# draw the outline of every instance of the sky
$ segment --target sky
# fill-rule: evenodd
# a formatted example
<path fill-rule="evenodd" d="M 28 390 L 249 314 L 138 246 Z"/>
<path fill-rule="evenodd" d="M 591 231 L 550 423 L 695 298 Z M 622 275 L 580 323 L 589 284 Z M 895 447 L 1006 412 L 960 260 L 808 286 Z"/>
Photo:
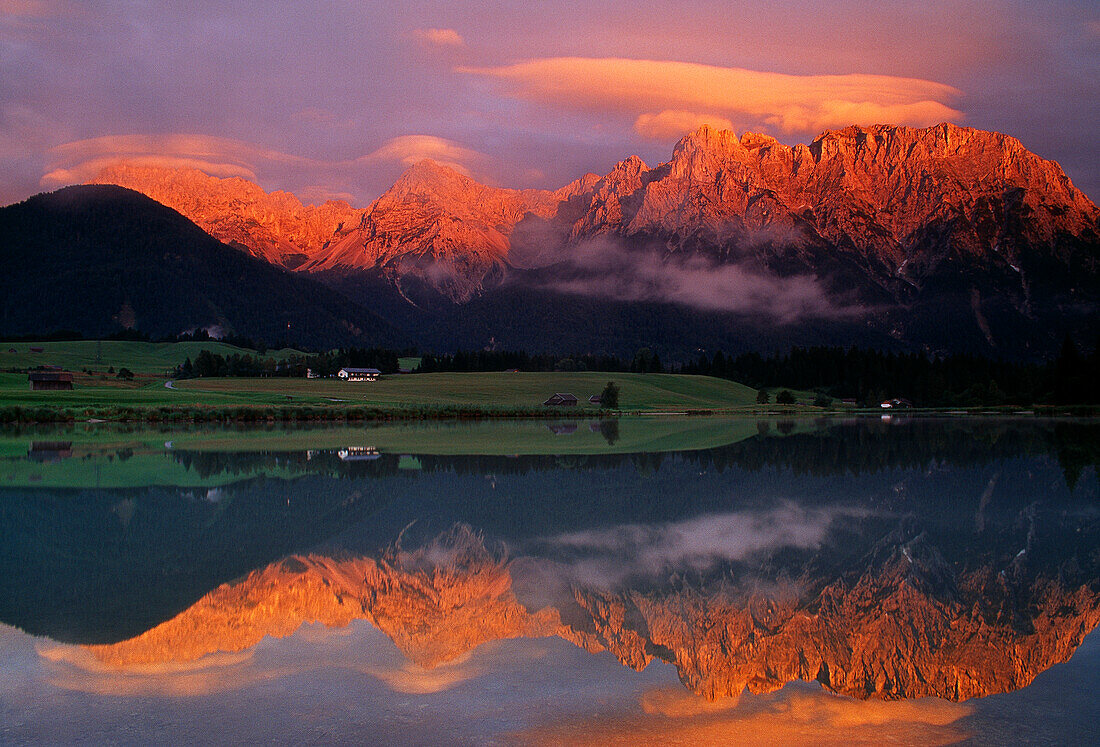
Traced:
<path fill-rule="evenodd" d="M 114 160 L 197 167 L 217 176 L 244 176 L 270 190 L 285 189 L 312 203 L 338 197 L 364 208 L 414 162 L 429 157 L 498 187 L 557 188 L 588 172 L 604 173 L 632 154 L 652 165 L 668 160 L 677 138 L 705 123 L 741 132 L 765 132 L 788 144 L 809 142 L 826 129 L 881 123 L 927 126 L 944 121 L 1007 133 L 1041 156 L 1058 161 L 1076 185 L 1095 201 L 1100 197 L 1100 7 L 1094 0 L 931 2 L 879 0 L 777 2 L 610 0 L 603 2 L 306 2 L 27 0 L 0 0 L 0 205 L 90 178 Z"/>

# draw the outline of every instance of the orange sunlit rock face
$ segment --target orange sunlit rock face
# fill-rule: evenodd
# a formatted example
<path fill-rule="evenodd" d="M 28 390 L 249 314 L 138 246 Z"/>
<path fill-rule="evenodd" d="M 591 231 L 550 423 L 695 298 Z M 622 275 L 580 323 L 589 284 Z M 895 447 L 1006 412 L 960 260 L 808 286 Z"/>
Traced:
<path fill-rule="evenodd" d="M 826 131 L 809 145 L 785 146 L 766 134 L 741 135 L 704 125 L 678 142 L 669 162 L 651 167 L 635 156 L 624 160 L 605 176 L 588 175 L 556 191 L 502 189 L 483 185 L 446 166 L 428 160 L 417 163 L 364 212 L 338 202 L 307 208 L 285 192 L 268 195 L 245 179 L 215 179 L 194 171 L 120 165 L 106 170 L 95 180 L 132 187 L 182 212 L 217 238 L 238 245 L 270 261 L 311 272 L 380 269 L 394 280 L 412 274 L 458 303 L 471 299 L 509 267 L 540 267 L 569 259 L 571 249 L 603 236 L 659 243 L 670 251 L 728 251 L 730 245 L 750 250 L 763 244 L 786 245 L 812 269 L 815 261 L 805 247 L 823 245 L 842 247 L 883 281 L 893 278 L 917 284 L 952 252 L 980 261 L 1001 261 L 1018 268 L 1020 244 L 1054 251 L 1060 236 L 1094 236 L 1100 225 L 1100 210 L 1068 180 L 1060 166 L 1026 150 L 1016 138 L 944 123 L 924 129 L 881 125 Z M 928 241 L 947 230 L 951 241 Z"/>
<path fill-rule="evenodd" d="M 319 206 L 304 205 L 294 195 L 279 191 L 268 194 L 257 185 L 239 177 L 215 178 L 195 169 L 180 169 L 123 163 L 104 168 L 91 183 L 119 185 L 138 191 L 179 212 L 219 240 L 242 249 L 273 264 L 294 268 L 315 257 L 337 236 L 358 222 L 362 212 L 341 201 L 329 201 Z"/>
<path fill-rule="evenodd" d="M 553 610 L 529 615 L 514 597 L 507 565 L 493 558 L 476 538 L 464 532 L 446 544 L 439 543 L 415 553 L 394 552 L 381 559 L 358 558 L 339 561 L 321 556 L 294 556 L 248 575 L 244 580 L 216 588 L 183 613 L 137 637 L 117 644 L 87 647 L 102 662 L 123 666 L 170 661 L 190 661 L 217 651 L 241 651 L 254 645 L 266 636 L 285 638 L 306 622 L 319 622 L 330 627 L 342 627 L 357 619 L 365 619 L 384 631 L 412 662 L 428 667 L 450 661 L 488 641 L 524 636 L 536 637 L 553 634 L 558 626 Z"/>
<path fill-rule="evenodd" d="M 554 584 L 556 563 L 538 558 L 498 558 L 472 531 L 461 526 L 415 552 L 391 550 L 378 559 L 295 556 L 212 591 L 180 615 L 130 640 L 87 648 L 104 664 L 120 667 L 190 661 L 215 652 L 237 652 L 253 646 L 265 636 L 285 637 L 309 621 L 339 628 L 356 619 L 366 619 L 389 636 L 410 661 L 427 668 L 453 661 L 486 642 L 519 637 L 559 636 L 591 652 L 609 651 L 625 665 L 640 670 L 657 657 L 675 665 L 686 688 L 710 699 L 777 690 L 792 680 L 816 680 L 837 693 L 862 698 L 901 699 L 933 695 L 955 701 L 1022 688 L 1053 664 L 1067 660 L 1100 619 L 1100 598 L 1088 585 L 1072 588 L 1055 579 L 1032 579 L 1019 588 L 992 568 L 980 568 L 954 576 L 936 550 L 920 537 L 877 554 L 862 570 L 820 583 L 805 578 L 767 587 L 724 583 L 715 588 L 609 589 L 572 582 Z M 934 590 L 945 583 L 954 591 Z"/>

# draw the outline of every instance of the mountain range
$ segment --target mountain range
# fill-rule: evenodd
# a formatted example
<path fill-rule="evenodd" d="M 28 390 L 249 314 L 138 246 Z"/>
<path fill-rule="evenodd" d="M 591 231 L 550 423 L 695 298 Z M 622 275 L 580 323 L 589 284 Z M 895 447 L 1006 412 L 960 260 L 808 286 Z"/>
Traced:
<path fill-rule="evenodd" d="M 1070 182 L 1058 164 L 1041 158 L 1007 135 L 945 124 L 923 129 L 880 125 L 825 132 L 808 145 L 785 146 L 769 136 L 701 128 L 679 140 L 669 161 L 652 167 L 633 156 L 603 175 L 588 174 L 555 191 L 506 189 L 485 185 L 431 160 L 417 163 L 365 210 L 337 201 L 308 207 L 286 192 L 267 193 L 245 179 L 217 179 L 196 171 L 119 163 L 103 170 L 94 181 L 134 189 L 179 212 L 219 241 L 288 271 L 320 280 L 332 291 L 384 319 L 421 345 L 436 349 L 506 347 L 562 352 L 572 350 L 629 354 L 646 344 L 682 359 L 700 350 L 724 349 L 728 352 L 820 342 L 1035 358 L 1049 354 L 1067 333 L 1091 345 L 1100 297 L 1100 210 Z"/>

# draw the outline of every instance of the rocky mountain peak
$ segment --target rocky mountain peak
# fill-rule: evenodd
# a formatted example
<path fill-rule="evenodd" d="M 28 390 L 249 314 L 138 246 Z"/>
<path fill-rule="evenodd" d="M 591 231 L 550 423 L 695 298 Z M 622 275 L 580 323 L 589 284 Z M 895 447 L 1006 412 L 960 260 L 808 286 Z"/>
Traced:
<path fill-rule="evenodd" d="M 365 212 L 340 203 L 306 207 L 287 193 L 268 193 L 243 179 L 215 179 L 199 172 L 118 167 L 99 178 L 133 188 L 180 211 L 214 236 L 277 263 L 306 271 L 381 271 L 395 281 L 410 272 L 454 302 L 467 302 L 510 268 L 534 269 L 571 261 L 576 245 L 608 235 L 625 246 L 655 250 L 676 261 L 695 258 L 718 264 L 751 260 L 758 270 L 813 278 L 830 293 L 854 295 L 857 303 L 911 308 L 913 301 L 949 290 L 966 309 L 995 297 L 1023 319 L 1033 319 L 1052 289 L 1072 294 L 1074 308 L 1088 309 L 1100 267 L 1100 212 L 1055 163 L 1028 151 L 1016 137 L 946 123 L 925 129 L 890 125 L 854 126 L 824 132 L 808 144 L 789 147 L 769 135 L 703 126 L 679 140 L 669 161 L 652 168 L 636 155 L 622 160 L 603 176 L 588 174 L 556 191 L 507 189 L 482 184 L 451 167 L 427 159 L 414 164 Z M 994 336 L 981 313 L 974 312 L 975 327 L 992 347 Z M 892 336 L 907 335 L 891 323 Z"/>
<path fill-rule="evenodd" d="M 222 178 L 213 177 L 195 169 L 184 169 L 120 162 L 102 169 L 92 183 L 120 185 L 142 193 L 182 214 L 218 240 L 278 265 L 294 268 L 318 254 L 334 236 L 358 223 L 361 213 L 343 201 L 329 201 L 321 205 L 304 205 L 296 196 L 284 191 L 266 192 L 258 185 L 240 177 Z"/>
<path fill-rule="evenodd" d="M 707 152 L 719 157 L 725 156 L 743 149 L 742 143 L 736 134 L 729 130 L 723 130 L 704 124 L 695 131 L 681 138 L 674 148 L 672 161 L 675 161 L 699 151 Z"/>
<path fill-rule="evenodd" d="M 452 188 L 464 188 L 475 182 L 469 177 L 461 173 L 452 167 L 429 159 L 422 159 L 409 167 L 399 178 L 388 192 L 401 191 L 435 190 L 443 187 Z"/>

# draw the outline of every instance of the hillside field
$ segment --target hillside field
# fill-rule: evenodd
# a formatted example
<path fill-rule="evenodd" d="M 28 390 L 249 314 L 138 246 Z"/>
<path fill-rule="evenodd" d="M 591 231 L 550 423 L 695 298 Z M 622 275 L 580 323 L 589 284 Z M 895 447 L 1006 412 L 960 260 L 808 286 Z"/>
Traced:
<path fill-rule="evenodd" d="M 350 383 L 335 379 L 271 378 L 207 378 L 171 380 L 167 374 L 188 357 L 195 359 L 203 349 L 223 355 L 256 353 L 217 342 L 159 343 L 111 341 L 77 341 L 73 342 L 0 343 L 0 408 L 43 408 L 68 411 L 71 417 L 133 418 L 134 414 L 114 413 L 111 408 L 170 408 L 307 407 L 322 417 L 339 417 L 341 409 L 362 408 L 390 411 L 403 417 L 431 416 L 463 410 L 487 414 L 531 414 L 592 415 L 600 410 L 587 399 L 601 392 L 609 380 L 620 387 L 620 412 L 641 414 L 680 413 L 691 411 L 726 412 L 757 409 L 755 389 L 723 379 L 697 375 L 590 372 L 488 372 L 387 375 L 378 381 Z M 74 373 L 74 391 L 30 391 L 26 375 L 19 370 L 40 365 L 56 365 Z M 580 404 L 573 408 L 547 408 L 541 403 L 557 392 L 575 394 Z M 128 368 L 137 375 L 130 382 L 119 379 L 107 369 Z M 800 406 L 811 403 L 814 394 L 795 391 Z M 282 359 L 298 352 L 287 348 L 265 354 Z M 43 347 L 43 352 L 30 353 L 30 347 Z"/>
<path fill-rule="evenodd" d="M 756 390 L 736 383 L 711 377 L 662 374 L 641 374 L 596 372 L 574 373 L 545 372 L 531 373 L 480 372 L 476 373 L 439 373 L 384 377 L 376 382 L 348 383 L 333 379 L 317 380 L 268 378 L 264 379 L 194 379 L 176 382 L 175 386 L 180 392 L 191 394 L 200 392 L 217 397 L 233 396 L 248 397 L 264 403 L 285 403 L 288 397 L 303 403 L 345 403 L 364 406 L 408 407 L 471 406 L 489 410 L 539 406 L 555 392 L 573 393 L 582 402 L 577 408 L 559 408 L 563 412 L 599 409 L 587 402 L 589 396 L 600 393 L 607 382 L 613 380 L 620 387 L 620 410 L 637 412 L 681 411 L 695 409 L 724 409 L 745 407 L 755 404 Z"/>
<path fill-rule="evenodd" d="M 257 356 L 255 351 L 213 341 L 166 343 L 131 341 L 106 341 L 83 340 L 79 341 L 33 342 L 0 342 L 0 371 L 48 365 L 60 366 L 67 370 L 77 372 L 87 369 L 105 372 L 111 367 L 117 370 L 124 367 L 136 373 L 163 375 L 183 363 L 189 356 L 193 361 L 203 349 L 224 356 L 235 354 Z M 291 349 L 265 351 L 262 357 L 280 359 L 302 353 Z M 42 352 L 31 352 L 31 348 L 43 348 Z"/>

